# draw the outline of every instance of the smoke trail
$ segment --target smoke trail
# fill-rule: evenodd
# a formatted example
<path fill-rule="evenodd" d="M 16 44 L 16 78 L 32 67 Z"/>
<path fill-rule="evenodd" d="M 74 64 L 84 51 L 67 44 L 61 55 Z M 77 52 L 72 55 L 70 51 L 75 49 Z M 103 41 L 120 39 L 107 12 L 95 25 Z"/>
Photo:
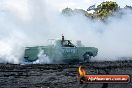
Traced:
<path fill-rule="evenodd" d="M 82 43 L 86 46 L 93 46 L 98 48 L 99 52 L 98 57 L 94 58 L 96 60 L 117 60 L 118 57 L 131 57 L 132 55 L 132 31 L 131 27 L 132 23 L 132 11 L 128 10 L 123 11 L 124 15 L 122 17 L 114 16 L 116 17 L 111 17 L 107 20 L 107 24 L 97 20 L 93 21 L 79 14 L 74 16 L 68 17 L 63 16 L 52 4 L 47 1 L 41 0 L 37 1 L 35 0 L 29 1 L 31 0 L 24 0 L 21 5 L 17 5 L 12 8 L 8 7 L 8 6 L 12 6 L 12 3 L 10 4 L 3 1 L 4 3 L 1 2 L 3 6 L 0 10 L 0 62 L 19 63 L 23 61 L 23 59 L 24 47 L 29 46 L 42 45 L 46 45 L 47 43 L 47 39 L 51 39 L 54 38 L 58 39 L 62 33 L 63 34 L 64 34 L 67 39 L 74 40 L 82 40 Z M 20 8 L 23 7 L 25 8 Z"/>
<path fill-rule="evenodd" d="M 40 50 L 39 54 L 38 55 L 38 60 L 34 61 L 33 64 L 48 64 L 52 63 L 49 57 L 45 54 L 44 55 L 44 50 Z"/>

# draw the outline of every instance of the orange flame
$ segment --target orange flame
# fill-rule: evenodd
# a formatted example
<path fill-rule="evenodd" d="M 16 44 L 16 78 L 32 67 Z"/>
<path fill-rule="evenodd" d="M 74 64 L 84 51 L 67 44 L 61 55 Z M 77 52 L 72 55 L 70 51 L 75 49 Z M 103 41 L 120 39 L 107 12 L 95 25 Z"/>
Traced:
<path fill-rule="evenodd" d="M 79 75 L 81 76 L 85 76 L 86 75 L 86 71 L 81 67 L 83 66 L 79 66 Z"/>

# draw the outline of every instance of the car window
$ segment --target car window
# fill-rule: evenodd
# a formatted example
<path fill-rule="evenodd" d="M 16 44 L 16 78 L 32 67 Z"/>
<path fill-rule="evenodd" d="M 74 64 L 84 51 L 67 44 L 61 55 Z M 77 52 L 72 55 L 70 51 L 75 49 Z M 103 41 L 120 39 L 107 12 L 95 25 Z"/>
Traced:
<path fill-rule="evenodd" d="M 62 46 L 65 47 L 74 47 L 74 45 L 68 40 L 66 41 L 62 41 Z"/>

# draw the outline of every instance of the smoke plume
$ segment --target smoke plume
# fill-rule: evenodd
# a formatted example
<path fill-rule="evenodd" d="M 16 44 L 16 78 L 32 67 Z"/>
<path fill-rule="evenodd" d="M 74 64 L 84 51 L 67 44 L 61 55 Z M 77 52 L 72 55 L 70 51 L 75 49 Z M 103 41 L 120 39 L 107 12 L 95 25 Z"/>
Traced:
<path fill-rule="evenodd" d="M 3 63 L 15 63 L 15 64 L 23 62 L 23 59 L 24 47 L 29 46 L 42 45 L 46 45 L 48 39 L 53 39 L 53 38 L 57 39 L 61 37 L 61 33 L 62 34 L 68 39 L 73 40 L 81 40 L 84 45 L 87 46 L 97 47 L 99 51 L 97 57 L 92 59 L 97 60 L 118 60 L 120 56 L 121 57 L 132 57 L 132 27 L 131 29 L 132 21 L 132 11 L 128 10 L 122 11 L 124 15 L 121 17 L 116 16 L 108 18 L 106 23 L 102 22 L 98 20 L 94 20 L 94 21 L 80 14 L 69 17 L 67 17 L 63 16 L 60 11 L 47 1 L 41 0 L 23 0 L 20 5 L 16 5 L 15 3 L 11 3 L 7 2 L 10 0 L 0 2 L 1 7 L 0 10 L 0 62 Z"/>

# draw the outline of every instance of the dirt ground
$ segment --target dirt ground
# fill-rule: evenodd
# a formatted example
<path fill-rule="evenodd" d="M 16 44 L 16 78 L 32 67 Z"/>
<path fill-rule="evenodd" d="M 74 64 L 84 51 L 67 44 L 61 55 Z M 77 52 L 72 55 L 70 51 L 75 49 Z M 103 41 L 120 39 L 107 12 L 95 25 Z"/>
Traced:
<path fill-rule="evenodd" d="M 132 61 L 119 61 L 111 62 L 108 61 L 104 62 L 92 62 L 80 64 L 41 64 L 28 64 L 24 65 L 16 64 L 0 64 L 0 88 L 132 88 L 132 82 L 124 84 L 109 84 L 105 83 L 99 84 L 80 84 L 78 78 L 77 80 L 78 71 L 78 67 L 81 65 L 86 69 L 87 73 L 92 74 L 129 74 L 131 78 L 132 76 Z"/>

